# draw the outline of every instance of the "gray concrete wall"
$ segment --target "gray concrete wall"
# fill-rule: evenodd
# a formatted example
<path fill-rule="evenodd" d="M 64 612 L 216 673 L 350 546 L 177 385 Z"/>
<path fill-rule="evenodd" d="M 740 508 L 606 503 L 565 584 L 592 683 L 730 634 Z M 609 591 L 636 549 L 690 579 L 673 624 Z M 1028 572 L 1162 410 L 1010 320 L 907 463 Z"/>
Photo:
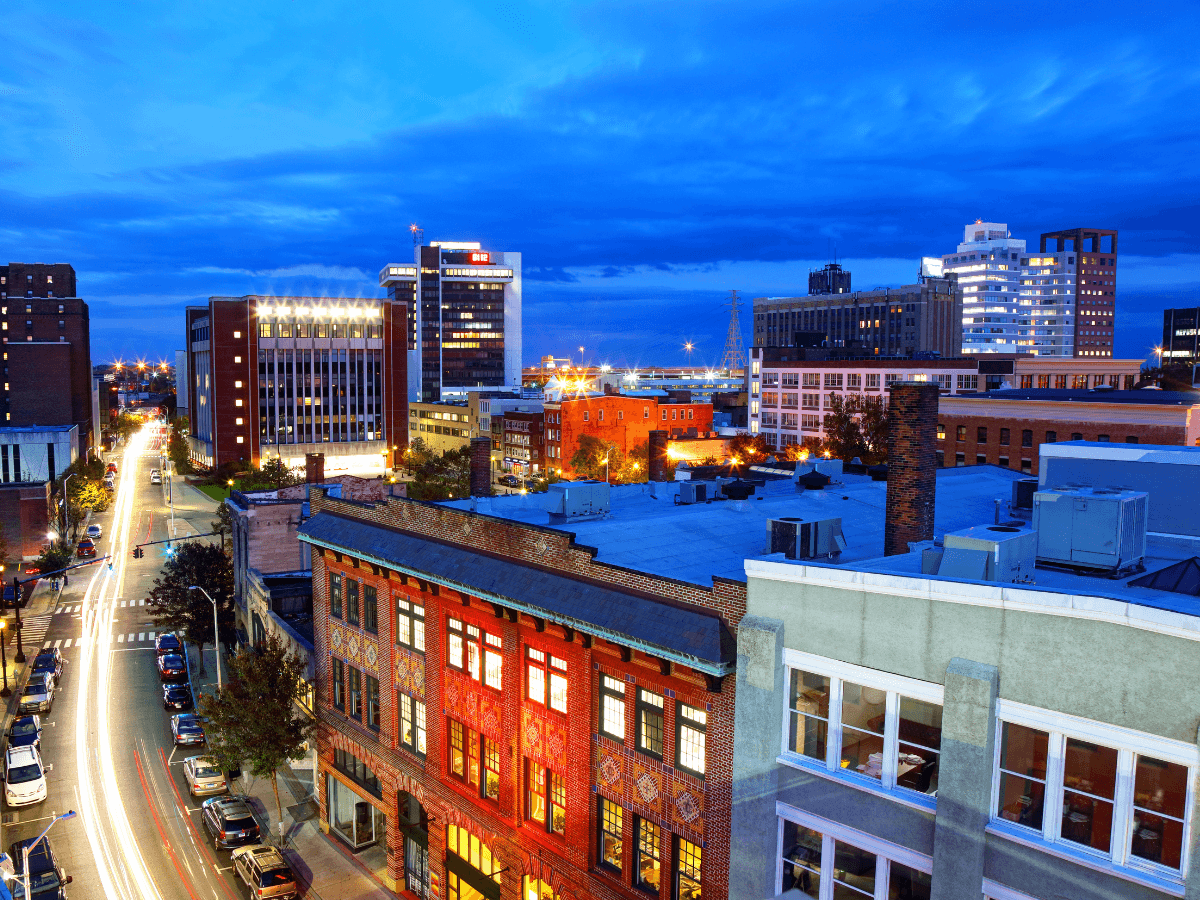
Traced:
<path fill-rule="evenodd" d="M 1200 466 L 1194 465 L 1142 462 L 1119 459 L 1088 459 L 1069 457 L 1048 456 L 1043 458 L 1039 487 L 1073 483 L 1092 485 L 1097 487 L 1122 486 L 1149 493 L 1148 531 L 1200 536 L 1200 506 L 1194 500 L 1200 496 Z"/>
<path fill-rule="evenodd" d="M 784 646 L 930 682 L 944 683 L 946 670 L 955 656 L 999 668 L 1000 697 L 1190 743 L 1195 741 L 1200 698 L 1200 647 L 1193 641 L 1108 622 L 842 589 L 749 578 L 748 615 L 778 618 L 784 624 Z"/>

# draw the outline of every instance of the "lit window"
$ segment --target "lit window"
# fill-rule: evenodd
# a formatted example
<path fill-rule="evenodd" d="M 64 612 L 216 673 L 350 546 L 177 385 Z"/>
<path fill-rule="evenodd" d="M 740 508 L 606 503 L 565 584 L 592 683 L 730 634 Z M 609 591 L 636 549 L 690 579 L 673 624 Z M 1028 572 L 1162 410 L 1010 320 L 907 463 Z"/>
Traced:
<path fill-rule="evenodd" d="M 244 404 L 242 398 L 237 398 L 239 399 L 235 399 L 235 407 L 242 407 Z"/>
<path fill-rule="evenodd" d="M 398 594 L 396 598 L 397 620 L 396 639 L 398 643 L 418 652 L 425 653 L 425 626 L 423 606 L 412 602 Z"/>
<path fill-rule="evenodd" d="M 233 361 L 236 364 L 240 364 L 242 361 L 242 357 L 240 356 L 234 356 Z"/>
<path fill-rule="evenodd" d="M 705 772 L 706 711 L 680 702 L 678 707 L 677 724 L 677 766 L 695 774 L 703 776 Z"/>
<path fill-rule="evenodd" d="M 237 436 L 236 441 L 236 443 L 241 444 L 243 444 L 245 440 L 243 436 Z"/>
<path fill-rule="evenodd" d="M 466 673 L 472 680 L 479 681 L 481 674 L 481 631 L 477 626 L 469 624 L 464 625 L 463 621 L 451 617 L 447 619 L 448 651 L 448 665 Z"/>
<path fill-rule="evenodd" d="M 636 835 L 634 881 L 636 887 L 655 896 L 659 894 L 661 882 L 661 833 L 658 826 L 647 820 L 639 818 L 636 821 Z"/>
<path fill-rule="evenodd" d="M 447 829 L 447 850 L 497 884 L 501 884 L 501 873 L 503 868 L 488 844 L 465 828 L 450 824 Z M 463 899 L 483 896 L 463 882 L 460 886 L 455 880 L 458 876 L 448 868 L 447 874 L 451 887 L 450 896 Z"/>
<path fill-rule="evenodd" d="M 235 388 L 242 388 L 243 386 L 243 382 L 237 379 L 234 383 Z"/>
<path fill-rule="evenodd" d="M 600 732 L 616 740 L 623 741 L 625 734 L 625 684 L 622 680 L 602 674 L 600 688 Z"/>
<path fill-rule="evenodd" d="M 693 900 L 701 897 L 701 869 L 702 851 L 699 846 L 691 843 L 681 837 L 677 837 L 675 883 L 675 896 L 680 900 Z"/>
<path fill-rule="evenodd" d="M 426 710 L 423 702 L 406 694 L 398 693 L 397 698 L 397 703 L 399 710 L 399 725 L 398 742 L 404 747 L 421 756 L 426 754 Z"/>
<path fill-rule="evenodd" d="M 498 690 L 502 690 L 502 671 L 503 667 L 502 640 L 499 636 L 489 633 L 485 633 L 484 664 L 484 682 L 487 686 Z"/>
<path fill-rule="evenodd" d="M 233 334 L 233 338 L 238 339 L 240 339 L 242 336 L 240 331 L 234 331 Z"/>
<path fill-rule="evenodd" d="M 664 714 L 664 697 L 660 694 L 639 688 L 637 694 L 636 714 L 637 750 L 661 759 L 663 754 Z"/>
<path fill-rule="evenodd" d="M 528 875 L 523 877 L 522 900 L 559 900 L 549 882 L 540 880 Z"/>
<path fill-rule="evenodd" d="M 548 832 L 561 835 L 565 833 L 566 801 L 565 783 L 560 775 L 532 760 L 527 760 L 527 818 L 543 826 Z"/>
<path fill-rule="evenodd" d="M 479 784 L 479 755 L 480 751 L 479 733 L 455 720 L 449 719 L 449 772 L 451 776 L 467 785 L 478 788 Z"/>
<path fill-rule="evenodd" d="M 623 839 L 622 835 L 623 811 L 620 806 L 607 798 L 601 797 L 599 801 L 598 830 L 598 858 L 601 866 L 618 873 L 622 872 L 622 853 Z"/>

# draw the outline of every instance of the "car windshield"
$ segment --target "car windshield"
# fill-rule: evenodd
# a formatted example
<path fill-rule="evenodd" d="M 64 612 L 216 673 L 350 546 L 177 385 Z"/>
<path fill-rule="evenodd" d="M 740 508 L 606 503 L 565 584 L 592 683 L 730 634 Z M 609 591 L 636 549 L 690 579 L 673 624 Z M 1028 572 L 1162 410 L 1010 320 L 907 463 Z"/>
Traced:
<path fill-rule="evenodd" d="M 47 671 L 51 671 L 56 667 L 53 658 L 45 657 L 40 657 L 34 660 L 33 670 L 36 672 Z"/>
<path fill-rule="evenodd" d="M 27 765 L 10 768 L 8 772 L 8 779 L 9 783 L 16 784 L 25 783 L 38 780 L 42 774 L 41 769 L 35 762 Z"/>
<path fill-rule="evenodd" d="M 45 683 L 40 678 L 27 684 L 23 691 L 23 694 L 28 695 L 44 694 L 46 692 Z"/>
<path fill-rule="evenodd" d="M 195 769 L 195 776 L 201 778 L 220 777 L 222 773 L 218 766 L 206 762 L 204 763 L 197 763 Z"/>
<path fill-rule="evenodd" d="M 12 737 L 18 737 L 37 734 L 38 728 L 31 719 L 26 721 L 18 721 L 13 724 L 11 731 Z"/>
<path fill-rule="evenodd" d="M 183 685 L 175 685 L 177 686 L 172 686 L 167 689 L 168 697 L 176 698 L 188 695 L 188 688 Z"/>

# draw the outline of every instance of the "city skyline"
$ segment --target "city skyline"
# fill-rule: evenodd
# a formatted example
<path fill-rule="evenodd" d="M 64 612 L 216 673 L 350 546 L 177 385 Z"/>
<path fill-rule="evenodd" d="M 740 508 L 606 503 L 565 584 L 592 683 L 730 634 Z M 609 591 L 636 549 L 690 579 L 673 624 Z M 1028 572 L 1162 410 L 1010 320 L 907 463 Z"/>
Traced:
<path fill-rule="evenodd" d="M 198 17 L 77 5 L 48 16 L 20 2 L 7 11 L 14 46 L 0 67 L 9 138 L 0 154 L 0 200 L 9 212 L 6 244 L 10 260 L 71 262 L 92 310 L 96 359 L 172 353 L 180 345 L 183 307 L 217 295 L 260 293 L 382 296 L 373 273 L 410 250 L 412 221 L 430 237 L 517 248 L 526 258 L 526 363 L 584 345 L 590 361 L 623 364 L 683 362 L 685 340 L 696 344 L 693 362 L 719 362 L 726 323 L 720 303 L 731 287 L 744 296 L 801 293 L 808 271 L 836 255 L 854 274 L 856 288 L 911 283 L 920 256 L 941 253 L 974 218 L 1007 222 L 1016 237 L 1076 226 L 1120 229 L 1123 241 L 1115 355 L 1145 358 L 1158 341 L 1162 308 L 1192 305 L 1200 282 L 1195 223 L 1181 198 L 1196 193 L 1188 167 L 1197 139 L 1183 115 L 1198 68 L 1175 36 L 1196 32 L 1196 16 L 1173 9 L 1162 20 L 1116 4 L 1102 5 L 1085 22 L 1061 9 L 1005 23 L 1005 65 L 988 66 L 978 55 L 991 27 L 945 4 L 921 4 L 898 18 L 882 6 L 793 8 L 779 4 L 638 7 L 637 17 L 618 4 L 514 4 L 502 15 L 467 3 L 416 12 L 411 28 L 435 28 L 452 39 L 424 46 L 392 46 L 375 35 L 389 8 L 365 4 L 352 14 L 318 3 L 285 18 L 266 8 L 213 6 Z"/>

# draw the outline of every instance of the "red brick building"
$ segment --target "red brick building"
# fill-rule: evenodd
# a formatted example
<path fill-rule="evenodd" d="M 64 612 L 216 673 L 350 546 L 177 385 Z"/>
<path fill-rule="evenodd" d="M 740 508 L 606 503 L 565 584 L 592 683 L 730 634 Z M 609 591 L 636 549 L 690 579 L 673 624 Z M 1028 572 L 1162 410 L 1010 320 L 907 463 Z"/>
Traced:
<path fill-rule="evenodd" d="M 504 465 L 506 470 L 527 474 L 534 474 L 544 471 L 546 463 L 544 412 L 526 412 L 511 410 L 503 413 L 503 447 Z"/>
<path fill-rule="evenodd" d="M 1200 393 L 1159 391 L 1034 390 L 1000 392 L 970 396 L 942 396 L 938 405 L 938 465 L 947 467 L 980 464 L 997 465 L 1035 475 L 1039 473 L 1039 450 L 1042 444 L 1076 440 L 1138 444 L 1200 446 Z"/>
<path fill-rule="evenodd" d="M 374 846 L 377 876 L 404 897 L 505 900 L 727 896 L 734 698 L 732 636 L 745 609 L 745 584 L 714 578 L 711 589 L 594 560 L 596 551 L 576 544 L 571 533 L 398 498 L 367 506 L 313 493 L 312 517 L 300 528 L 301 539 L 312 546 L 321 824 L 351 846 Z"/>
<path fill-rule="evenodd" d="M 712 431 L 713 409 L 711 402 L 700 403 L 682 402 L 666 398 L 633 396 L 617 394 L 595 394 L 573 398 L 563 397 L 559 402 L 546 402 L 545 407 L 547 466 L 560 470 L 565 475 L 572 475 L 570 460 L 578 450 L 580 437 L 586 434 L 615 445 L 627 456 L 636 448 L 647 443 L 650 431 L 659 430 L 668 432 L 670 437 L 703 436 Z"/>
<path fill-rule="evenodd" d="M 317 297 L 275 297 L 250 295 L 242 297 L 211 297 L 207 305 L 185 309 L 191 456 L 202 464 L 213 465 L 246 460 L 256 464 L 265 456 L 280 456 L 291 465 L 302 465 L 307 453 L 324 453 L 327 470 L 396 461 L 408 444 L 407 370 L 407 306 L 403 300 L 339 300 Z"/>

